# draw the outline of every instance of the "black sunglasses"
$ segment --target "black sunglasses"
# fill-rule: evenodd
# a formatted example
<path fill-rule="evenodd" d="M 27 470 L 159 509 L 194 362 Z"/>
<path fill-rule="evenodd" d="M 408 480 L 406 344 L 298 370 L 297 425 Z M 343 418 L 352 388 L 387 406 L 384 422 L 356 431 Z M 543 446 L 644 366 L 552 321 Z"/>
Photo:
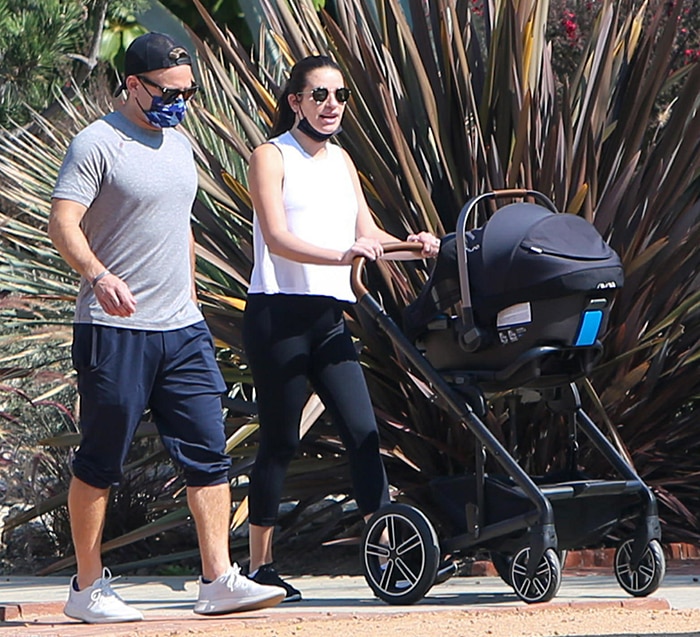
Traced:
<path fill-rule="evenodd" d="M 322 87 L 317 87 L 310 91 L 302 92 L 298 92 L 296 95 L 311 94 L 313 100 L 319 104 L 325 102 L 329 95 L 329 89 Z M 335 97 L 338 102 L 342 104 L 347 102 L 350 98 L 351 90 L 346 87 L 341 87 L 336 89 L 335 90 Z"/>
<path fill-rule="evenodd" d="M 137 79 L 143 84 L 149 85 L 160 90 L 163 104 L 168 105 L 174 103 L 176 99 L 180 96 L 186 101 L 192 98 L 200 88 L 196 84 L 188 88 L 184 89 L 166 88 L 161 86 L 144 76 L 136 75 Z M 154 96 L 146 89 L 146 90 L 152 98 Z"/>

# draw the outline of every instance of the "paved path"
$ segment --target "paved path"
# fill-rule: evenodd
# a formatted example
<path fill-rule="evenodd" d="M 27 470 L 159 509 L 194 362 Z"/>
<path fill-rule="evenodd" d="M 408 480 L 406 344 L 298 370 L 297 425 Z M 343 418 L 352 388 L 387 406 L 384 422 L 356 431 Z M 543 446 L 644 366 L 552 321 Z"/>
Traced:
<path fill-rule="evenodd" d="M 564 571 L 561 589 L 552 603 L 526 606 L 498 577 L 456 577 L 432 589 L 422 601 L 410 607 L 388 605 L 374 597 L 362 577 L 339 576 L 335 577 L 306 576 L 289 579 L 304 593 L 304 601 L 284 604 L 268 610 L 236 614 L 235 618 L 246 622 L 273 621 L 277 619 L 373 616 L 399 613 L 450 610 L 473 611 L 520 608 L 534 611 L 553 606 L 612 606 L 630 609 L 700 609 L 700 564 L 670 569 L 660 589 L 648 598 L 632 598 L 621 589 L 612 575 L 598 571 Z M 179 627 L 173 635 L 199 631 L 200 622 L 225 622 L 225 619 L 202 618 L 193 614 L 191 609 L 197 593 L 196 583 L 189 578 L 177 577 L 152 578 L 123 576 L 115 584 L 115 589 L 128 601 L 145 613 L 146 621 L 136 624 L 99 627 L 83 625 L 62 615 L 62 609 L 67 593 L 68 577 L 0 577 L 0 615 L 0 637 L 66 637 L 96 635 L 147 635 L 157 625 Z"/>

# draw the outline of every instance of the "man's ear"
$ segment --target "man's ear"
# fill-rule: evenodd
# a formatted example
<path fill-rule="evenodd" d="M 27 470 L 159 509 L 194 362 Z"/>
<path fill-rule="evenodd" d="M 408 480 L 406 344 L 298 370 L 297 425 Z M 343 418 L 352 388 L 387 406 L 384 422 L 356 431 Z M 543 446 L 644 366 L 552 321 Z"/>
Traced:
<path fill-rule="evenodd" d="M 126 77 L 125 83 L 126 89 L 130 92 L 136 89 L 139 81 L 136 75 L 131 75 Z"/>

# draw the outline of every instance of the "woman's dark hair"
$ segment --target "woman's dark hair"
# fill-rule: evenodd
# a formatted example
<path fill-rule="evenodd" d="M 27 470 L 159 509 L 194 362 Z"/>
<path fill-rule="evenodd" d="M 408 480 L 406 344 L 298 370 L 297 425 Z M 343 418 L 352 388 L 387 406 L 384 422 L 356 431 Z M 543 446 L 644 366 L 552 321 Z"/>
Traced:
<path fill-rule="evenodd" d="M 288 95 L 294 95 L 304 90 L 308 74 L 312 71 L 321 68 L 331 68 L 341 71 L 340 66 L 329 57 L 324 55 L 307 56 L 293 66 L 283 92 L 278 101 L 272 128 L 270 132 L 270 138 L 275 137 L 291 129 L 295 122 L 295 114 L 290 105 L 288 99 Z"/>

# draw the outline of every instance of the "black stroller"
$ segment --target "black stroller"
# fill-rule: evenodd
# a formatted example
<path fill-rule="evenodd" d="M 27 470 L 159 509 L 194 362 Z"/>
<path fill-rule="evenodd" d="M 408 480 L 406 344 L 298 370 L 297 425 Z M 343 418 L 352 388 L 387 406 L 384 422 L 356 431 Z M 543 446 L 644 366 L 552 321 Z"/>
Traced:
<path fill-rule="evenodd" d="M 444 238 L 434 270 L 420 295 L 404 312 L 402 329 L 386 314 L 361 281 L 364 259 L 355 259 L 351 281 L 359 302 L 405 357 L 412 371 L 432 388 L 436 402 L 475 435 L 477 449 L 473 472 L 436 479 L 430 484 L 432 499 L 450 523 L 451 536 L 439 538 L 428 515 L 409 504 L 394 503 L 377 511 L 365 527 L 361 543 L 361 558 L 365 578 L 376 595 L 392 605 L 418 602 L 450 569 L 438 570 L 443 556 L 470 558 L 487 550 L 499 575 L 527 603 L 550 601 L 560 586 L 563 551 L 594 546 L 614 530 L 627 533 L 615 551 L 614 572 L 621 587 L 633 596 L 646 596 L 658 588 L 666 571 L 655 495 L 582 409 L 576 381 L 584 378 L 603 352 L 598 336 L 604 332 L 613 295 L 623 283 L 622 263 L 591 225 L 576 215 L 559 214 L 550 200 L 534 190 L 495 191 L 471 199 L 461 211 L 454 236 Z M 571 446 L 567 468 L 542 476 L 530 476 L 486 425 L 487 398 L 495 394 L 508 394 L 515 408 L 518 400 L 543 401 L 548 409 L 567 418 Z M 610 466 L 614 479 L 591 478 L 579 466 L 577 432 L 582 432 Z M 482 227 L 467 231 L 469 219 L 485 204 L 498 208 Z M 403 243 L 385 247 L 387 252 L 416 250 L 415 244 Z M 510 410 L 510 428 L 517 427 L 516 408 Z M 495 202 L 506 198 L 519 201 L 498 207 Z M 499 469 L 487 472 L 487 458 Z"/>

